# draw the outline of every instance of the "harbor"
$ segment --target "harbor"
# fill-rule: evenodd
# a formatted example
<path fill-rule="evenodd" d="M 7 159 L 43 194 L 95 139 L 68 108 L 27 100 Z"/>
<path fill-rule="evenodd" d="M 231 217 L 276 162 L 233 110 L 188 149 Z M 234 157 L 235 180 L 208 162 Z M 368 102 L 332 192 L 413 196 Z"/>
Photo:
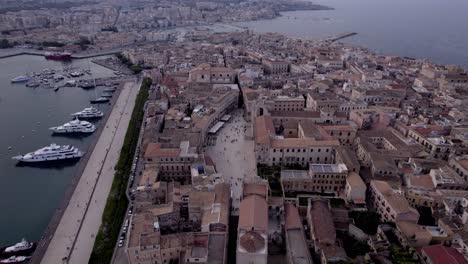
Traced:
<path fill-rule="evenodd" d="M 62 206 L 61 201 L 73 186 L 76 175 L 80 172 L 81 162 L 61 163 L 50 166 L 18 166 L 18 162 L 11 157 L 34 151 L 54 143 L 60 146 L 70 145 L 75 147 L 84 153 L 92 152 L 92 148 L 101 128 L 105 122 L 106 117 L 89 121 L 97 130 L 87 135 L 72 136 L 53 133 L 50 128 L 60 126 L 70 122 L 73 118 L 72 114 L 90 106 L 90 101 L 102 94 L 110 93 L 112 88 L 117 98 L 119 91 L 116 85 L 126 76 L 117 76 L 110 70 L 85 60 L 75 60 L 68 62 L 50 61 L 38 56 L 27 56 L 23 55 L 0 60 L 0 66 L 4 69 L 0 75 L 0 119 L 7 123 L 2 126 L 0 141 L 0 170 L 0 184 L 3 188 L 0 194 L 0 209 L 8 214 L 0 218 L 0 247 L 15 244 L 23 238 L 33 241 L 39 241 L 56 210 Z M 42 71 L 48 69 L 59 72 L 66 68 L 75 69 L 88 69 L 90 74 L 84 74 L 83 79 L 89 80 L 96 79 L 98 85 L 92 89 L 84 89 L 78 86 L 72 87 L 63 87 L 58 90 L 26 87 L 25 83 L 12 83 L 10 79 L 29 73 Z M 94 106 L 108 116 L 111 105 L 107 103 Z M 116 81 L 109 86 L 104 85 L 110 81 Z M 111 102 L 114 98 L 108 97 Z M 8 123 L 7 120 L 16 120 Z"/>

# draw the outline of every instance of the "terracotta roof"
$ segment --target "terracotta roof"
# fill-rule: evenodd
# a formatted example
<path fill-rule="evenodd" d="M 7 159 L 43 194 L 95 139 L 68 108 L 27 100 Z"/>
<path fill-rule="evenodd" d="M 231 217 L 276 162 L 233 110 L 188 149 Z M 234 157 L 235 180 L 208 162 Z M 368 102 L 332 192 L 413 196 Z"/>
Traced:
<path fill-rule="evenodd" d="M 344 131 L 349 132 L 356 131 L 356 129 L 349 125 L 322 125 L 322 128 L 326 130 L 327 131 Z"/>
<path fill-rule="evenodd" d="M 354 172 L 350 172 L 349 175 L 346 180 L 352 187 L 366 187 L 366 186 L 362 179 L 358 174 Z"/>
<path fill-rule="evenodd" d="M 461 253 L 459 253 L 456 249 L 439 245 L 430 245 L 432 246 L 427 246 L 422 248 L 422 250 L 430 259 L 432 264 L 459 264 L 463 263 L 464 264 L 468 263 L 468 262 Z"/>
<path fill-rule="evenodd" d="M 457 161 L 465 170 L 468 170 L 468 159 L 461 159 Z"/>
<path fill-rule="evenodd" d="M 330 140 L 318 141 L 313 139 L 307 138 L 287 138 L 283 139 L 273 139 L 271 142 L 271 147 L 276 148 L 286 148 L 290 147 L 294 148 L 319 146 L 328 147 L 335 146 L 339 146 L 339 142 L 336 140 Z"/>
<path fill-rule="evenodd" d="M 372 180 L 371 182 L 371 186 L 372 186 L 380 192 L 384 197 L 384 198 L 388 203 L 398 214 L 401 213 L 412 212 L 416 214 L 418 214 L 416 210 L 410 206 L 404 195 L 398 193 L 394 190 L 391 187 L 387 182 L 383 181 Z"/>
<path fill-rule="evenodd" d="M 243 187 L 243 196 L 245 197 L 251 195 L 258 195 L 265 198 L 266 199 L 268 192 L 268 187 L 266 183 L 245 183 Z"/>
<path fill-rule="evenodd" d="M 146 149 L 144 158 L 161 157 L 178 157 L 180 152 L 180 148 L 161 148 L 161 144 L 157 143 L 149 143 Z"/>
<path fill-rule="evenodd" d="M 311 219 L 313 231 L 317 241 L 320 243 L 335 244 L 336 236 L 335 225 L 334 227 L 332 215 L 329 209 L 327 201 L 317 200 L 315 201 L 311 201 Z"/>
<path fill-rule="evenodd" d="M 274 128 L 273 123 L 271 117 L 267 116 L 262 116 L 255 118 L 255 143 L 258 144 L 265 145 L 269 144 L 270 134 L 274 133 Z"/>
<path fill-rule="evenodd" d="M 288 229 L 302 228 L 302 225 L 298 210 L 294 205 L 290 203 L 286 203 L 284 207 L 285 207 L 285 228 Z"/>
<path fill-rule="evenodd" d="M 413 187 L 422 187 L 428 189 L 433 189 L 435 186 L 433 181 L 430 175 L 428 174 L 424 174 L 420 175 L 411 175 L 409 176 L 410 186 Z"/>
<path fill-rule="evenodd" d="M 321 116 L 319 111 L 270 111 L 271 116 L 276 117 L 282 117 L 301 118 L 320 118 Z"/>
<path fill-rule="evenodd" d="M 247 251 L 251 253 L 257 252 L 265 247 L 265 240 L 261 235 L 254 231 L 248 231 L 240 237 L 240 245 Z"/>
<path fill-rule="evenodd" d="M 257 230 L 267 230 L 268 226 L 268 207 L 265 199 L 257 195 L 250 195 L 243 199 L 240 204 L 239 217 L 239 229 L 250 230 L 254 229 Z"/>

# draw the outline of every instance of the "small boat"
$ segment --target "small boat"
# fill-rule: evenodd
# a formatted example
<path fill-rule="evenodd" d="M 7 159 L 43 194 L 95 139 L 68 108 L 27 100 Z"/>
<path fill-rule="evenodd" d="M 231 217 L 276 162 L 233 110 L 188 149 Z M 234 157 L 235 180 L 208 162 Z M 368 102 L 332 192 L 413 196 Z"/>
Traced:
<path fill-rule="evenodd" d="M 116 90 L 116 88 L 107 88 L 102 91 L 106 92 L 115 92 Z"/>
<path fill-rule="evenodd" d="M 69 75 L 72 77 L 79 77 L 83 75 L 83 73 L 78 71 L 73 71 L 75 72 L 71 72 Z"/>
<path fill-rule="evenodd" d="M 81 82 L 79 86 L 84 89 L 90 89 L 95 87 L 96 86 L 92 83 L 88 82 Z"/>
<path fill-rule="evenodd" d="M 23 252 L 28 251 L 34 248 L 34 243 L 30 242 L 23 238 L 21 241 L 11 246 L 5 248 L 1 254 L 15 254 Z"/>
<path fill-rule="evenodd" d="M 40 83 L 36 82 L 28 82 L 26 85 L 26 87 L 29 87 L 34 88 L 40 86 Z"/>
<path fill-rule="evenodd" d="M 54 89 L 54 92 L 60 91 L 58 90 L 61 88 L 57 87 Z"/>
<path fill-rule="evenodd" d="M 114 95 L 111 93 L 105 92 L 101 94 L 101 97 L 110 98 Z"/>
<path fill-rule="evenodd" d="M 96 104 L 109 102 L 109 98 L 103 97 L 98 98 L 93 100 L 90 100 L 91 105 L 92 104 Z"/>
<path fill-rule="evenodd" d="M 64 85 L 68 87 L 72 87 L 76 86 L 76 81 L 74 80 L 70 80 L 66 81 Z"/>
<path fill-rule="evenodd" d="M 64 61 L 71 60 L 71 55 L 73 54 L 66 52 L 57 52 L 53 53 L 47 53 L 44 55 L 47 60 L 55 60 Z"/>
<path fill-rule="evenodd" d="M 21 256 L 12 256 L 6 259 L 2 259 L 1 258 L 0 263 L 4 264 L 5 263 L 13 264 L 14 263 L 22 263 L 31 257 Z"/>
<path fill-rule="evenodd" d="M 100 111 L 94 107 L 88 107 L 81 111 L 76 113 L 72 114 L 71 115 L 77 118 L 86 119 L 91 119 L 100 118 L 104 115 L 103 112 Z"/>
<path fill-rule="evenodd" d="M 22 76 L 18 76 L 12 79 L 11 80 L 12 83 L 17 83 L 26 82 L 30 80 L 31 78 L 27 76 L 23 75 Z"/>
<path fill-rule="evenodd" d="M 59 81 L 63 80 L 64 78 L 65 77 L 61 75 L 57 75 L 55 76 L 54 77 L 54 81 L 58 82 Z"/>

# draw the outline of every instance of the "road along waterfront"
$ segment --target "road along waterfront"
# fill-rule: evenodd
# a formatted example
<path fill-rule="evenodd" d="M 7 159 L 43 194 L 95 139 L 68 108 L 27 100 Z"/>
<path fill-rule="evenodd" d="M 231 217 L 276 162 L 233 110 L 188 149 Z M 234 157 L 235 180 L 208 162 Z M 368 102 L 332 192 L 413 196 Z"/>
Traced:
<path fill-rule="evenodd" d="M 114 167 L 117 162 L 131 115 L 136 96 L 139 88 L 139 84 L 131 83 L 126 83 L 112 111 L 89 159 L 87 164 L 56 230 L 52 237 L 43 257 L 41 263 L 87 263 L 92 250 L 94 239 L 100 225 L 102 214 L 114 175 Z"/>

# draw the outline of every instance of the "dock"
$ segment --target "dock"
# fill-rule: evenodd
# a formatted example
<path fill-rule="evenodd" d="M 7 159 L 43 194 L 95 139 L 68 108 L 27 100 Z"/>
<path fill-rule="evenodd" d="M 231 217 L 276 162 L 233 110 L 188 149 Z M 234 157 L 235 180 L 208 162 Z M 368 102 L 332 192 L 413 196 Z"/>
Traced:
<path fill-rule="evenodd" d="M 24 55 L 41 56 L 45 56 L 45 51 L 34 50 L 30 49 L 26 50 L 18 49 L 13 49 L 15 50 L 11 50 L 1 53 L 0 55 L 0 59 L 18 56 Z M 73 59 L 84 59 L 97 57 L 116 54 L 122 51 L 124 49 L 116 49 L 112 50 L 104 51 L 100 52 L 94 53 L 85 54 L 87 53 L 79 54 L 81 53 L 74 54 L 70 57 Z"/>
<path fill-rule="evenodd" d="M 359 34 L 356 32 L 347 32 L 343 33 L 326 38 L 323 42 L 328 43 L 332 43 L 342 39 L 350 37 Z"/>

